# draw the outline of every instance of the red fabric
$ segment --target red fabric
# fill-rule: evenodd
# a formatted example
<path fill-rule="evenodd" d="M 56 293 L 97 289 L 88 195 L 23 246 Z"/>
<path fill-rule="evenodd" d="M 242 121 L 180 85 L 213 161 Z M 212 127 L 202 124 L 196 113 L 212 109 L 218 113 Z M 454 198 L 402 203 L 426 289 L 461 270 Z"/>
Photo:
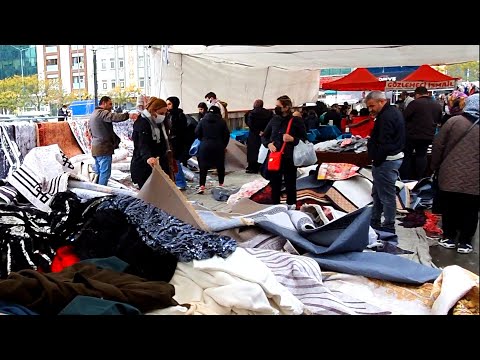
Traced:
<path fill-rule="evenodd" d="M 354 117 L 352 121 L 352 124 L 356 124 L 369 118 L 368 122 L 357 127 L 351 127 L 350 129 L 350 133 L 355 136 L 360 136 L 364 138 L 370 135 L 371 131 L 373 130 L 374 124 L 374 119 L 369 116 L 357 116 L 359 117 Z"/>
<path fill-rule="evenodd" d="M 341 126 L 340 124 L 341 129 L 340 129 L 342 133 L 344 133 L 346 128 L 347 118 L 342 118 L 341 121 Z"/>
<path fill-rule="evenodd" d="M 65 268 L 70 266 L 80 261 L 80 260 L 73 251 L 73 246 L 64 246 L 57 249 L 56 255 L 52 262 L 51 268 L 51 272 L 60 272 Z"/>
<path fill-rule="evenodd" d="M 322 89 L 326 90 L 349 91 L 376 90 L 380 90 L 384 91 L 385 87 L 385 81 L 380 81 L 370 72 L 365 68 L 357 68 L 349 74 L 345 76 L 340 79 L 322 84 Z"/>
<path fill-rule="evenodd" d="M 459 79 L 444 74 L 434 69 L 428 65 L 421 65 L 419 68 L 401 80 L 404 81 L 446 81 Z"/>

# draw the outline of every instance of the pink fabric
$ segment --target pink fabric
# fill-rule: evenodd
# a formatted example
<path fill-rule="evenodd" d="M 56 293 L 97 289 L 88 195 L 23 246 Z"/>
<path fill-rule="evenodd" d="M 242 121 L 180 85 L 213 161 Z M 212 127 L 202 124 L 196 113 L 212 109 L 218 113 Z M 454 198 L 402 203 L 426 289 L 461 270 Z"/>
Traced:
<path fill-rule="evenodd" d="M 357 171 L 359 170 L 359 167 L 355 165 L 347 163 L 322 163 L 319 168 L 318 173 L 317 180 L 344 180 L 352 177 L 358 175 Z"/>
<path fill-rule="evenodd" d="M 254 194 L 265 187 L 269 182 L 268 180 L 262 179 L 257 179 L 257 180 L 244 184 L 237 193 L 233 194 L 228 198 L 227 203 L 228 204 L 232 205 L 242 198 L 249 198 Z"/>

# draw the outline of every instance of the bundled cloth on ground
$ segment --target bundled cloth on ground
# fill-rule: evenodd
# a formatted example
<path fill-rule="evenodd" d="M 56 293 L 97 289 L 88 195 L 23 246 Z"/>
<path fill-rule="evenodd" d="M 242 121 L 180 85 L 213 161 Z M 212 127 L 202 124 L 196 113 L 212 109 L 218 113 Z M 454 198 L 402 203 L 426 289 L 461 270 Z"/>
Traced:
<path fill-rule="evenodd" d="M 260 260 L 272 271 L 279 283 L 286 287 L 297 298 L 301 301 L 311 314 L 322 315 L 371 315 L 390 314 L 390 312 L 357 299 L 353 296 L 337 291 L 332 291 L 325 286 L 322 281 L 322 275 L 318 263 L 309 257 L 294 255 L 282 252 L 272 250 L 247 248 L 246 251 Z"/>
<path fill-rule="evenodd" d="M 319 263 L 321 267 L 329 270 L 367 276 L 369 277 L 407 283 L 422 283 L 435 280 L 441 271 L 414 262 L 408 259 L 387 253 L 377 252 L 363 252 L 369 243 L 369 235 L 371 212 L 371 207 L 365 207 L 348 214 L 325 225 L 311 229 L 305 227 L 306 221 L 294 223 L 285 205 L 276 205 L 244 216 L 255 221 L 256 225 L 272 233 L 285 237 L 304 255 L 312 257 Z"/>
<path fill-rule="evenodd" d="M 196 260 L 186 263 L 179 263 L 170 284 L 175 285 L 175 294 L 174 299 L 179 303 L 187 303 L 196 306 L 196 314 L 215 314 L 222 315 L 237 314 L 241 315 L 254 314 L 277 315 L 275 314 L 298 315 L 304 313 L 304 306 L 291 292 L 278 282 L 269 268 L 259 260 L 241 248 L 237 248 L 227 259 L 216 256 L 209 259 L 200 261 Z"/>
<path fill-rule="evenodd" d="M 147 181 L 137 195 L 138 198 L 163 210 L 169 214 L 174 216 L 182 221 L 200 229 L 207 230 L 206 226 L 197 215 L 191 204 L 187 202 L 184 194 L 180 191 L 176 185 L 161 168 L 159 165 L 156 165 Z M 158 189 L 164 189 L 161 191 Z"/>
<path fill-rule="evenodd" d="M 411 315 L 445 315 L 449 314 L 460 315 L 479 315 L 479 294 L 478 289 L 479 279 L 478 275 L 472 273 L 456 265 L 445 267 L 433 283 L 427 283 L 420 285 L 396 284 L 388 281 L 372 279 L 361 276 L 329 272 L 322 272 L 323 284 L 332 291 L 353 294 L 358 299 L 392 312 L 392 314 Z"/>
<path fill-rule="evenodd" d="M 12 186 L 37 208 L 43 211 L 47 212 L 51 211 L 49 204 L 55 194 L 67 190 L 68 178 L 74 174 L 74 167 L 67 157 L 62 151 L 56 143 L 55 145 L 43 146 L 34 148 L 28 153 L 19 169 L 10 174 L 7 179 Z"/>
<path fill-rule="evenodd" d="M 37 123 L 38 132 L 37 139 L 37 146 L 45 146 L 57 144 L 59 147 L 68 158 L 83 153 L 69 126 L 68 122 L 60 121 L 62 122 L 47 122 Z"/>
<path fill-rule="evenodd" d="M 82 227 L 84 223 L 94 211 L 100 200 L 82 201 L 71 192 L 64 192 L 56 194 L 52 199 L 51 204 L 52 211 L 48 213 L 39 210 L 30 206 L 0 205 L 0 278 L 5 278 L 9 273 L 25 269 L 30 269 L 49 272 L 52 262 L 59 247 L 70 244 L 76 234 Z"/>
<path fill-rule="evenodd" d="M 94 263 L 82 262 L 67 268 L 60 272 L 44 274 L 34 270 L 23 270 L 10 274 L 7 279 L 0 280 L 0 298 L 24 306 L 42 315 L 56 315 L 78 295 L 83 295 L 117 301 L 130 304 L 143 312 L 165 307 L 179 305 L 173 298 L 175 291 L 173 285 L 160 281 L 149 281 L 131 274 L 112 270 L 104 265 L 100 267 Z"/>
<path fill-rule="evenodd" d="M 135 225 L 139 234 L 144 242 L 153 249 L 162 253 L 170 253 L 176 256 L 179 261 L 188 262 L 194 259 L 207 259 L 215 255 L 223 257 L 227 257 L 236 249 L 236 242 L 229 237 L 207 232 L 194 227 L 186 223 L 158 208 L 140 199 L 122 195 L 119 195 L 106 200 L 99 205 L 98 209 L 102 210 L 109 209 L 120 210 L 126 215 L 128 222 Z"/>
<path fill-rule="evenodd" d="M 225 169 L 226 173 L 241 170 L 245 170 L 247 163 L 247 146 L 235 140 L 231 139 L 228 144 L 226 149 L 225 158 Z"/>

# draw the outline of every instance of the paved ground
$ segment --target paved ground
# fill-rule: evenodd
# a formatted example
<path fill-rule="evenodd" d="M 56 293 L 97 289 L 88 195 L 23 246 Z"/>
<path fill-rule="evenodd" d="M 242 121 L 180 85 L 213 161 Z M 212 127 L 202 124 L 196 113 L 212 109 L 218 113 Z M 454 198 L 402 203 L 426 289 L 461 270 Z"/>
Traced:
<path fill-rule="evenodd" d="M 426 265 L 436 266 L 440 268 L 450 265 L 456 264 L 479 275 L 479 234 L 478 227 L 474 240 L 474 251 L 470 254 L 459 254 L 455 251 L 438 246 L 436 241 L 429 240 L 425 237 L 425 233 L 422 228 L 407 229 L 397 225 L 397 234 L 399 238 L 399 246 L 406 250 L 414 251 L 414 255 L 410 256 L 411 259 Z M 207 181 L 207 189 L 205 193 L 200 195 L 195 193 L 198 186 L 198 173 L 194 182 L 190 182 L 185 193 L 189 201 L 197 202 L 212 210 L 229 212 L 230 206 L 225 202 L 220 202 L 215 200 L 211 194 L 211 188 L 217 186 L 218 182 L 215 173 L 210 172 Z M 225 179 L 225 189 L 236 189 L 243 185 L 260 177 L 260 175 L 252 174 L 247 174 L 243 171 L 239 171 L 228 174 Z"/>
<path fill-rule="evenodd" d="M 432 257 L 433 261 L 437 266 L 442 267 L 449 265 L 456 264 L 479 275 L 479 227 L 477 227 L 477 231 L 474 237 L 472 244 L 474 248 L 473 252 L 469 254 L 459 254 L 453 249 L 446 249 L 438 245 L 430 247 L 430 253 Z"/>

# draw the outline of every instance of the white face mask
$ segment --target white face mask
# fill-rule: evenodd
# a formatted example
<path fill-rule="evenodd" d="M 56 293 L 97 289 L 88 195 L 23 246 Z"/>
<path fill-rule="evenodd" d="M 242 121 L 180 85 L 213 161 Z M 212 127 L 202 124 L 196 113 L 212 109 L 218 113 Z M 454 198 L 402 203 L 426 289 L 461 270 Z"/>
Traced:
<path fill-rule="evenodd" d="M 157 115 L 156 119 L 155 117 L 155 122 L 158 123 L 162 123 L 165 119 L 165 115 Z"/>

